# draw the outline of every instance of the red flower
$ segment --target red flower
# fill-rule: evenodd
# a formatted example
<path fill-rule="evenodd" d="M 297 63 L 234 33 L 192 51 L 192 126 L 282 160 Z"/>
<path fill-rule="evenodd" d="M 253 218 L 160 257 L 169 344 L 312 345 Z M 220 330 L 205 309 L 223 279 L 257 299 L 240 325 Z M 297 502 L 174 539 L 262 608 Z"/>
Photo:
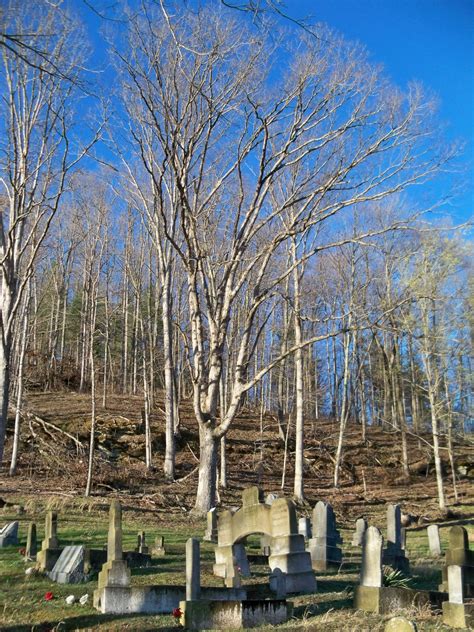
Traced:
<path fill-rule="evenodd" d="M 179 607 L 174 609 L 173 608 L 172 615 L 175 618 L 181 618 L 182 614 L 183 614 L 180 608 Z"/>
<path fill-rule="evenodd" d="M 26 549 L 24 548 L 20 548 L 18 552 L 19 552 L 20 555 L 24 556 L 26 553 Z"/>
<path fill-rule="evenodd" d="M 54 599 L 54 596 L 52 592 L 46 592 L 44 598 L 46 601 L 50 601 Z"/>

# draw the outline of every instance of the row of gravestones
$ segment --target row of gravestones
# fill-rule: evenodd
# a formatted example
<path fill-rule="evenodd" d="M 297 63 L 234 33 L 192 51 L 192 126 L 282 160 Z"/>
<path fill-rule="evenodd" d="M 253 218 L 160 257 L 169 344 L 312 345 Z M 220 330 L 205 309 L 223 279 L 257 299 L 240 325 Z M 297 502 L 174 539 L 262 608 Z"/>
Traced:
<path fill-rule="evenodd" d="M 71 584 L 87 581 L 93 572 L 100 569 L 106 560 L 107 554 L 105 549 L 91 549 L 81 545 L 61 546 L 58 537 L 58 529 L 57 514 L 52 511 L 47 511 L 45 521 L 45 535 L 39 550 L 37 543 L 37 531 L 35 522 L 29 523 L 24 556 L 25 561 L 36 561 L 36 569 L 47 574 L 49 578 L 58 583 Z M 151 557 L 160 557 L 165 554 L 164 539 L 161 535 L 156 538 L 154 546 L 150 550 L 146 543 L 145 531 L 140 531 L 137 537 L 137 546 L 134 551 L 124 552 L 130 566 L 137 567 L 150 565 Z M 0 532 L 0 548 L 5 546 L 18 545 L 18 535 L 19 523 L 16 521 L 5 526 Z"/>
<path fill-rule="evenodd" d="M 252 488 L 244 492 L 242 509 L 233 516 L 229 513 L 231 532 L 234 518 L 234 538 L 249 530 L 251 524 L 257 532 L 261 524 L 258 519 L 267 517 L 273 523 L 266 530 L 274 532 L 273 544 L 285 549 L 276 562 L 283 563 L 283 570 L 277 566 L 272 571 L 278 599 L 259 603 L 246 601 L 245 589 L 201 589 L 199 575 L 199 543 L 192 539 L 186 546 L 186 590 L 163 586 L 131 587 L 128 555 L 122 552 L 121 535 L 121 510 L 117 502 L 112 503 L 110 516 L 107 559 L 99 576 L 99 583 L 94 602 L 104 612 L 168 612 L 179 603 L 182 608 L 183 622 L 190 628 L 214 627 L 215 621 L 226 621 L 226 627 L 250 627 L 264 620 L 276 624 L 284 621 L 291 611 L 291 604 L 283 599 L 287 592 L 300 592 L 300 590 L 288 590 L 288 575 L 294 575 L 290 587 L 295 585 L 295 576 L 299 575 L 308 581 L 307 563 L 297 539 L 304 541 L 304 536 L 297 533 L 296 513 L 291 502 L 280 498 L 273 509 L 260 503 L 257 489 Z M 422 601 L 425 597 L 420 590 L 412 594 L 405 590 L 385 589 L 382 584 L 382 564 L 388 555 L 392 560 L 401 556 L 403 540 L 399 507 L 391 505 L 388 509 L 387 548 L 383 549 L 383 538 L 376 527 L 365 528 L 362 540 L 363 548 L 361 576 L 361 583 L 356 592 L 355 606 L 363 609 L 381 612 L 406 599 Z M 466 531 L 459 528 L 464 535 L 462 542 L 456 541 L 456 529 L 452 530 L 451 544 L 447 556 L 447 565 L 443 574 L 445 581 L 444 589 L 449 588 L 449 603 L 443 606 L 445 621 L 451 625 L 469 620 L 471 609 L 464 601 L 466 596 L 472 596 L 472 554 L 469 550 Z M 315 508 L 314 533 L 315 546 L 328 549 L 339 537 L 331 507 L 319 502 Z M 54 546 L 58 548 L 56 515 L 50 512 L 47 516 L 45 539 L 38 557 L 45 563 Z M 138 548 L 141 555 L 145 555 L 146 544 L 144 534 L 140 532 Z M 313 575 L 313 585 L 306 584 L 307 592 L 314 592 L 316 586 Z M 64 562 L 70 566 L 74 556 L 65 556 Z M 218 541 L 224 537 L 215 523 Z M 362 530 L 359 525 L 353 540 L 358 533 Z"/>

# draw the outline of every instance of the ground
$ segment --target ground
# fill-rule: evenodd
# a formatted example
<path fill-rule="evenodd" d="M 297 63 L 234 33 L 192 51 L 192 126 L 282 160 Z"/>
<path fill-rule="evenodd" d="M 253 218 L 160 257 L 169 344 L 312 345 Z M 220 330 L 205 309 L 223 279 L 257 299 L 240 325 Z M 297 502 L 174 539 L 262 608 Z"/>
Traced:
<path fill-rule="evenodd" d="M 108 503 L 112 497 L 121 499 L 124 513 L 124 548 L 133 549 L 138 531 L 144 529 L 151 544 L 155 535 L 164 535 L 167 554 L 152 567 L 132 571 L 132 582 L 184 584 L 184 544 L 187 538 L 204 534 L 205 521 L 191 515 L 197 478 L 198 435 L 189 406 L 183 405 L 181 433 L 177 458 L 177 483 L 167 483 L 161 474 L 164 434 L 163 413 L 158 407 L 152 421 L 155 471 L 148 472 L 144 466 L 144 438 L 141 426 L 141 399 L 137 397 L 110 397 L 106 409 L 99 414 L 98 458 L 96 462 L 93 497 L 83 498 L 86 470 L 86 443 L 89 424 L 89 396 L 68 393 L 29 395 L 28 408 L 34 415 L 23 420 L 20 468 L 17 477 L 8 477 L 5 470 L 0 481 L 0 496 L 6 503 L 0 521 L 20 520 L 20 539 L 24 542 L 28 521 L 37 522 L 39 540 L 43 537 L 45 508 L 53 508 L 59 513 L 59 537 L 64 544 L 81 543 L 102 547 L 106 541 Z M 328 500 L 334 507 L 344 540 L 345 563 L 338 572 L 318 573 L 318 594 L 294 598 L 295 618 L 279 630 L 382 631 L 387 618 L 351 611 L 353 585 L 357 582 L 357 550 L 349 546 L 355 519 L 364 514 L 371 523 L 385 529 L 385 502 L 400 502 L 403 510 L 417 517 L 407 535 L 407 547 L 417 588 L 436 588 L 440 581 L 441 562 L 432 561 L 428 555 L 426 531 L 417 527 L 424 522 L 443 521 L 441 536 L 446 546 L 449 523 L 469 523 L 470 538 L 474 540 L 472 481 L 468 476 L 472 470 L 473 448 L 464 440 L 457 443 L 456 454 L 465 478 L 458 480 L 459 501 L 455 504 L 450 477 L 445 480 L 450 514 L 442 514 L 437 508 L 436 491 L 430 454 L 424 441 L 410 436 L 411 479 L 407 481 L 401 475 L 399 435 L 370 428 L 364 443 L 359 425 L 349 426 L 341 489 L 332 488 L 332 467 L 337 426 L 326 420 L 307 424 L 306 455 L 305 488 L 308 502 L 299 506 L 299 513 L 308 515 L 318 499 Z M 118 617 L 98 614 L 90 604 L 66 606 L 64 598 L 68 595 L 92 594 L 96 582 L 71 587 L 57 585 L 42 577 L 25 577 L 25 565 L 16 547 L 0 550 L 0 631 L 92 630 L 176 630 L 172 616 Z M 265 492 L 281 492 L 283 450 L 277 434 L 275 418 L 266 415 L 262 420 L 249 409 L 241 415 L 228 437 L 229 489 L 220 492 L 222 506 L 238 506 L 242 488 L 258 483 Z M 421 630 L 448 630 L 432 612 L 409 612 Z M 203 543 L 203 584 L 221 581 L 212 575 L 212 545 Z M 291 443 L 284 495 L 292 497 L 292 448 Z M 266 582 L 267 569 L 257 567 L 252 583 Z M 52 601 L 43 600 L 49 590 L 55 595 Z M 18 515 L 16 505 L 22 505 L 26 512 Z"/>

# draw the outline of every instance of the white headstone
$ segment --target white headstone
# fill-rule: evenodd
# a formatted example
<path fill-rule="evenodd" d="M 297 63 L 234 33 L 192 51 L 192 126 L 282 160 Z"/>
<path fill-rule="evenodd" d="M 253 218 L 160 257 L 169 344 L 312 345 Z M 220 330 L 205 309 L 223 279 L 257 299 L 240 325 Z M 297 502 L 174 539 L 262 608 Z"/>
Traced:
<path fill-rule="evenodd" d="M 375 526 L 370 526 L 366 531 L 364 537 L 362 555 L 362 563 L 360 577 L 360 584 L 363 586 L 378 587 L 382 587 L 382 563 L 383 537 L 379 530 Z"/>
<path fill-rule="evenodd" d="M 447 567 L 448 582 L 449 602 L 453 603 L 462 604 L 464 596 L 463 592 L 463 570 L 462 566 L 451 565 Z"/>
<path fill-rule="evenodd" d="M 439 529 L 438 525 L 435 524 L 427 526 L 427 530 L 430 553 L 434 556 L 441 556 L 441 546 L 439 533 Z"/>

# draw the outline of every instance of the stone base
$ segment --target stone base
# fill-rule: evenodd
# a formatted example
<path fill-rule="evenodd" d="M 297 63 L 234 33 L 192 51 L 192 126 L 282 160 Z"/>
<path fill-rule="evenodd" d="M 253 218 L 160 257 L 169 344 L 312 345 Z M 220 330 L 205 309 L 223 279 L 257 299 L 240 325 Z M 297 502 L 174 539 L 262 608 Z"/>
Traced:
<path fill-rule="evenodd" d="M 285 583 L 285 594 L 295 594 L 300 593 L 305 594 L 309 594 L 317 592 L 317 582 L 314 573 L 310 571 L 302 573 L 282 573 L 283 579 Z M 278 594 L 277 583 L 272 574 L 269 581 L 271 590 Z"/>
<path fill-rule="evenodd" d="M 171 614 L 173 610 L 178 607 L 180 602 L 185 599 L 186 590 L 184 586 L 148 585 L 150 586 L 122 587 L 106 587 L 102 589 L 100 595 L 96 596 L 97 590 L 94 594 L 94 606 L 104 614 L 131 614 L 135 613 L 158 614 Z M 204 599 L 215 601 L 238 601 L 247 599 L 247 591 L 243 589 L 228 589 L 216 587 L 203 587 L 200 592 Z"/>
<path fill-rule="evenodd" d="M 465 628 L 470 629 L 474 628 L 474 603 L 461 603 L 463 604 L 452 603 L 448 601 L 442 604 L 443 614 L 443 623 L 454 628 Z"/>
<path fill-rule="evenodd" d="M 226 630 L 258 627 L 262 625 L 276 625 L 284 623 L 292 616 L 293 604 L 282 600 L 233 601 L 221 602 L 200 600 L 198 601 L 182 601 L 179 605 L 182 612 L 181 623 L 186 629 L 199 631 L 204 629 L 221 630 Z"/>
<path fill-rule="evenodd" d="M 356 586 L 354 593 L 354 608 L 368 612 L 372 612 L 378 614 L 390 614 L 398 610 L 409 608 L 413 606 L 422 607 L 428 604 L 435 605 L 439 608 L 440 604 L 448 600 L 448 595 L 444 593 L 425 591 L 420 591 L 412 589 L 391 587 L 378 587 Z"/>

